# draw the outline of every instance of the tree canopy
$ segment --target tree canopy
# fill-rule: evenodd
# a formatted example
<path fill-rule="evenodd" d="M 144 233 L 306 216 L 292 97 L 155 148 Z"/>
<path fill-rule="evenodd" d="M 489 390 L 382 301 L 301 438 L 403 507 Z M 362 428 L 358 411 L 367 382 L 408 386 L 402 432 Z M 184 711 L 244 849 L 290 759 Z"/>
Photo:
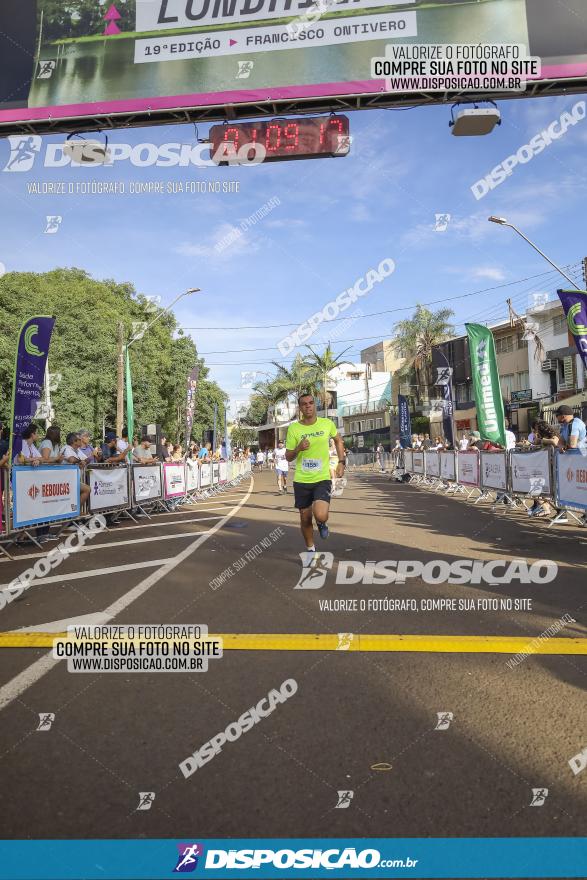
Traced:
<path fill-rule="evenodd" d="M 86 426 L 96 439 L 101 437 L 103 426 L 114 427 L 116 414 L 117 364 L 117 324 L 122 322 L 126 341 L 133 337 L 136 323 L 152 321 L 155 313 L 148 298 L 136 292 L 131 284 L 109 280 L 97 281 L 82 269 L 60 268 L 45 273 L 13 272 L 0 277 L 0 421 L 8 423 L 10 416 L 14 361 L 20 326 L 33 315 L 56 315 L 49 357 L 49 369 L 54 381 L 51 396 L 56 421 L 65 433 Z M 181 333 L 172 314 L 164 313 L 148 331 L 130 347 L 136 434 L 141 424 L 160 423 L 169 438 L 183 441 L 188 372 L 200 363 L 200 378 L 197 392 L 192 437 L 200 441 L 203 429 L 212 429 L 214 402 L 219 406 L 219 435 L 223 430 L 223 409 L 228 396 L 208 376 L 209 370 L 198 356 L 194 341 Z"/>

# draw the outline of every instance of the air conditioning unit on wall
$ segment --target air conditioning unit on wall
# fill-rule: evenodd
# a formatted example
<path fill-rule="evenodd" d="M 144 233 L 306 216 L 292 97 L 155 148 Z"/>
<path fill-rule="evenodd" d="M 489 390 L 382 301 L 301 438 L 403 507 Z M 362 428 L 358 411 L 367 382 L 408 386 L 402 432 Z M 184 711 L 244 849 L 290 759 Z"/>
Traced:
<path fill-rule="evenodd" d="M 557 367 L 557 363 L 556 359 L 547 359 L 542 362 L 541 366 L 541 370 L 544 372 L 556 371 Z"/>

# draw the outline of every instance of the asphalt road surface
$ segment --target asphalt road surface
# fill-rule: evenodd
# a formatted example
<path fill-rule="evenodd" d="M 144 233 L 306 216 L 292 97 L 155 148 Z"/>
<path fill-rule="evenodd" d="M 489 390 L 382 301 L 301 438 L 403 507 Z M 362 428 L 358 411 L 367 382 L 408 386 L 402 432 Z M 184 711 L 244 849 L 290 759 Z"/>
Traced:
<path fill-rule="evenodd" d="M 20 632 L 22 648 L 0 635 L 0 806 L 5 838 L 324 837 L 403 837 L 572 836 L 584 834 L 586 771 L 574 773 L 568 761 L 587 746 L 584 703 L 587 531 L 570 526 L 554 527 L 399 483 L 372 472 L 352 472 L 343 496 L 332 501 L 331 536 L 323 545 L 323 586 L 295 590 L 302 572 L 299 553 L 303 549 L 292 495 L 278 496 L 273 473 L 264 470 L 224 495 L 100 535 L 0 612 L 0 631 Z M 31 647 L 38 632 L 60 632 L 71 622 L 125 624 L 196 623 L 225 636 L 224 656 L 199 673 L 72 673 L 44 647 Z M 334 583 L 342 563 L 393 560 L 513 559 L 554 561 L 559 567 L 555 581 L 543 584 L 427 584 L 417 578 L 402 584 Z M 186 779 L 178 765 L 288 679 L 297 682 L 297 691 Z M 0 562 L 0 580 L 4 586 L 43 554 L 35 552 L 16 562 Z M 364 608 L 360 600 L 415 599 L 417 610 Z M 517 647 L 499 640 L 511 635 L 518 645 L 548 645 L 553 654 L 533 653 L 512 664 Z M 468 600 L 462 610 L 427 610 L 424 599 Z M 555 638 L 532 641 L 566 615 Z M 37 730 L 40 715 L 55 714 L 49 729 Z M 148 808 L 138 809 L 141 792 L 153 793 Z M 246 634 L 282 634 L 282 639 L 245 638 Z M 412 635 L 443 637 L 434 641 L 408 639 Z M 335 611 L 335 600 L 357 601 Z"/>

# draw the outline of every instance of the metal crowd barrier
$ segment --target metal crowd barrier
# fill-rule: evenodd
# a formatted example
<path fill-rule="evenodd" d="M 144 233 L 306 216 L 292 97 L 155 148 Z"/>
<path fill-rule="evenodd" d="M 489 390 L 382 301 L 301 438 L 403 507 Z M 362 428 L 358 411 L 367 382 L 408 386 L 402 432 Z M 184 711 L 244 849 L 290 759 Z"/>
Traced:
<path fill-rule="evenodd" d="M 15 544 L 17 538 L 26 537 L 40 549 L 40 544 L 30 530 L 43 526 L 60 526 L 59 531 L 50 538 L 56 540 L 64 529 L 97 514 L 127 516 L 134 520 L 133 512 L 140 512 L 150 518 L 149 510 L 169 510 L 169 506 L 196 502 L 228 489 L 251 472 L 250 462 L 246 460 L 200 463 L 190 461 L 157 464 L 121 463 L 114 465 L 103 463 L 90 464 L 83 470 L 72 464 L 27 466 L 16 465 L 2 470 L 2 490 L 0 494 L 0 553 L 13 560 L 7 548 Z M 82 511 L 80 505 L 80 486 L 83 478 L 90 489 L 88 511 Z"/>
<path fill-rule="evenodd" d="M 452 494 L 464 494 L 470 500 L 476 493 L 475 504 L 482 501 L 503 502 L 504 506 L 529 508 L 528 504 L 540 498 L 553 506 L 558 512 L 551 525 L 568 515 L 583 526 L 587 522 L 587 455 L 560 453 L 551 447 L 527 450 L 493 451 L 468 450 L 464 451 L 432 451 L 404 450 L 404 467 L 410 481 Z"/>

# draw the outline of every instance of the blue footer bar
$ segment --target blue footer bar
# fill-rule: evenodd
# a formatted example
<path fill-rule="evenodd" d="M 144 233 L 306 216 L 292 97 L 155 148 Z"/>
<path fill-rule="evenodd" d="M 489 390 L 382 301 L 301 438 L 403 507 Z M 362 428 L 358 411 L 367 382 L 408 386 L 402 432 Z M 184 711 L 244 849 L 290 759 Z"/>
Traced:
<path fill-rule="evenodd" d="M 195 878 L 301 878 L 396 878 L 583 878 L 587 876 L 587 838 L 561 838 L 520 838 L 284 839 L 104 840 L 40 840 L 0 841 L 0 879 L 9 880 L 159 880 L 187 874 Z"/>

